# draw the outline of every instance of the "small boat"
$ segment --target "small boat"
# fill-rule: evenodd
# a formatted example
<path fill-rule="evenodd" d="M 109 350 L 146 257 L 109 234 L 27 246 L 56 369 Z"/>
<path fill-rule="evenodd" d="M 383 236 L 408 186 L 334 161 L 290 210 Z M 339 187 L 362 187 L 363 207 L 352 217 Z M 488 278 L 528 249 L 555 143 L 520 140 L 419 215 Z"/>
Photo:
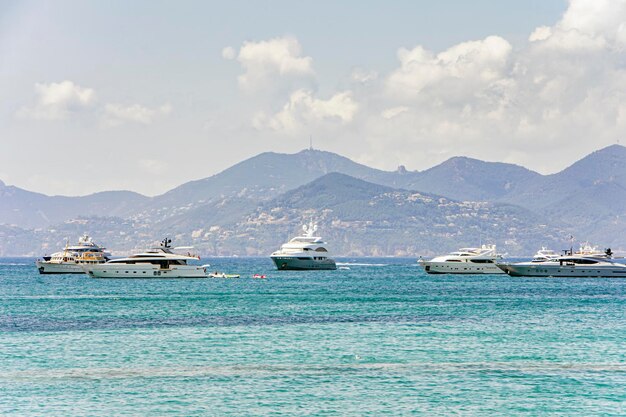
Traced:
<path fill-rule="evenodd" d="M 240 275 L 236 274 L 227 274 L 222 272 L 214 271 L 216 272 L 209 273 L 208 276 L 214 278 L 240 278 Z"/>
<path fill-rule="evenodd" d="M 266 275 L 256 274 L 255 273 L 252 277 L 252 278 L 257 279 L 266 279 Z"/>

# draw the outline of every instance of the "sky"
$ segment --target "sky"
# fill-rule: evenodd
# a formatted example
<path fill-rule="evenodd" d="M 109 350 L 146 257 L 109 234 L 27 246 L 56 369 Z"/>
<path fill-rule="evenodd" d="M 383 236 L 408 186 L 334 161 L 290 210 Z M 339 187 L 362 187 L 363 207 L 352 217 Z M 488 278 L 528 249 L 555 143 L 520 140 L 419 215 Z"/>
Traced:
<path fill-rule="evenodd" d="M 544 174 L 557 172 L 591 152 L 623 140 L 626 124 L 626 0 L 358 1 L 106 1 L 5 1 L 0 2 L 0 178 L 4 183 L 50 195 L 83 195 L 106 190 L 130 190 L 154 196 L 190 180 L 208 177 L 261 152 L 295 153 L 307 147 L 312 136 L 314 148 L 331 151 L 380 169 L 393 170 L 402 164 L 409 170 L 425 170 L 455 155 L 518 164 Z"/>

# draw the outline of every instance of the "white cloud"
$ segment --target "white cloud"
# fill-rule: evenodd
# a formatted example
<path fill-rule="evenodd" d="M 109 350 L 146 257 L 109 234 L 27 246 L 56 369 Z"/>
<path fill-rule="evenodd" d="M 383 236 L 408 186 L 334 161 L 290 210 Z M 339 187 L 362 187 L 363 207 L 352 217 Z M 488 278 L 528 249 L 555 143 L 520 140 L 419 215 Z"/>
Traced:
<path fill-rule="evenodd" d="M 137 104 L 127 106 L 109 103 L 95 108 L 96 95 L 93 89 L 85 88 L 66 80 L 60 83 L 36 84 L 35 89 L 37 96 L 37 102 L 31 107 L 26 106 L 19 109 L 16 114 L 20 118 L 24 118 L 40 120 L 63 120 L 88 109 L 102 111 L 103 115 L 102 120 L 104 126 L 116 126 L 126 122 L 133 122 L 143 124 L 151 124 L 157 117 L 169 114 L 172 110 L 171 104 L 165 104 L 157 108 L 150 108 Z"/>
<path fill-rule="evenodd" d="M 381 112 L 381 115 L 383 118 L 388 120 L 394 118 L 403 113 L 406 113 L 409 109 L 408 107 L 404 106 L 397 106 L 399 107 L 388 108 Z"/>
<path fill-rule="evenodd" d="M 376 80 L 378 77 L 378 72 L 371 70 L 368 71 L 361 68 L 355 68 L 352 72 L 350 76 L 352 81 L 364 84 Z"/>
<path fill-rule="evenodd" d="M 292 93 L 288 101 L 284 106 L 282 110 L 271 117 L 266 116 L 264 113 L 260 113 L 255 116 L 253 120 L 253 126 L 259 129 L 268 128 L 286 133 L 293 133 L 298 131 L 304 127 L 311 127 L 316 124 L 321 123 L 326 123 L 345 124 L 351 122 L 359 108 L 358 103 L 352 98 L 352 93 L 347 91 L 337 93 L 327 100 L 318 99 L 314 97 L 311 91 L 301 89 Z"/>
<path fill-rule="evenodd" d="M 125 122 L 132 122 L 147 125 L 152 123 L 157 118 L 169 114 L 172 110 L 172 106 L 169 104 L 165 104 L 157 108 L 150 108 L 137 104 L 126 106 L 118 104 L 107 104 L 104 109 L 103 124 L 110 127 L 119 125 Z"/>
<path fill-rule="evenodd" d="M 532 42 L 545 40 L 551 36 L 552 34 L 552 30 L 550 27 L 546 26 L 542 26 L 538 27 L 533 31 L 529 37 L 529 41 Z"/>
<path fill-rule="evenodd" d="M 581 52 L 602 50 L 608 47 L 622 48 L 626 43 L 625 15 L 626 17 L 626 0 L 571 0 L 568 8 L 561 20 L 552 27 L 540 27 L 532 34 L 529 40 L 534 42 L 541 41 L 547 48 Z"/>
<path fill-rule="evenodd" d="M 535 42 L 540 41 L 544 48 L 555 50 L 561 50 L 573 52 L 592 52 L 604 49 L 608 46 L 606 39 L 602 36 L 586 33 L 575 29 L 571 30 L 561 30 L 558 28 L 552 28 L 549 33 L 547 32 L 542 33 L 543 39 L 533 36 L 530 40 Z"/>
<path fill-rule="evenodd" d="M 464 87 L 473 90 L 500 78 L 506 69 L 508 59 L 512 49 L 511 45 L 504 39 L 496 36 L 491 36 L 479 41 L 471 41 L 458 44 L 436 55 L 419 45 L 411 50 L 402 48 L 397 52 L 401 66 L 390 75 L 387 81 L 388 90 L 393 95 L 405 97 L 415 97 L 428 87 L 437 87 L 446 82 L 458 80 L 464 83 Z"/>
<path fill-rule="evenodd" d="M 309 77 L 314 75 L 311 57 L 303 56 L 301 46 L 297 39 L 290 37 L 284 37 L 256 42 L 251 41 L 243 43 L 236 58 L 245 72 L 237 78 L 242 89 L 253 91 L 266 85 L 270 81 L 283 77 Z M 236 51 L 225 48 L 222 53 L 225 58 L 234 57 Z"/>
<path fill-rule="evenodd" d="M 257 106 L 252 125 L 261 131 L 282 133 L 296 138 L 313 130 L 318 136 L 332 138 L 335 151 L 361 149 L 360 159 L 390 169 L 402 163 L 414 169 L 424 169 L 455 155 L 466 155 L 482 159 L 515 162 L 544 172 L 553 171 L 598 147 L 612 143 L 626 131 L 626 74 L 622 39 L 626 39 L 626 0 L 616 2 L 572 0 L 563 17 L 552 25 L 538 27 L 528 34 L 528 42 L 513 46 L 506 40 L 498 36 L 464 42 L 449 47 L 442 51 L 431 51 L 420 45 L 398 50 L 398 67 L 386 73 L 355 68 L 348 74 L 353 91 L 334 92 L 322 99 L 313 89 L 291 88 L 287 100 Z M 273 64 L 273 74 L 278 74 L 277 66 Z"/>
<path fill-rule="evenodd" d="M 556 26 L 562 30 L 577 30 L 583 33 L 594 35 L 602 35 L 615 40 L 615 35 L 620 27 L 624 22 L 624 16 L 626 13 L 626 0 L 571 0 L 569 6 L 562 19 Z"/>
<path fill-rule="evenodd" d="M 222 57 L 227 60 L 233 60 L 236 56 L 236 52 L 234 48 L 230 46 L 226 46 L 228 47 L 223 48 L 222 53 Z"/>
<path fill-rule="evenodd" d="M 347 64 L 334 81 L 329 71 L 337 65 L 325 66 L 324 78 L 316 79 L 313 59 L 306 54 L 307 46 L 288 36 L 223 47 L 221 56 L 236 63 L 240 88 L 248 94 L 237 104 L 227 97 L 221 109 L 210 114 L 200 109 L 184 117 L 198 128 L 197 143 L 216 145 L 206 137 L 222 139 L 225 157 L 216 162 L 220 169 L 246 155 L 266 150 L 291 151 L 296 146 L 285 138 L 307 138 L 311 132 L 321 146 L 366 161 L 382 168 L 392 169 L 402 163 L 410 169 L 427 168 L 453 155 L 465 155 L 483 159 L 515 162 L 543 171 L 553 171 L 590 151 L 624 138 L 626 124 L 626 0 L 572 0 L 563 15 L 550 24 L 529 30 L 525 39 L 513 45 L 496 34 L 431 51 L 426 45 L 410 44 L 397 51 L 398 60 L 360 68 Z M 18 111 L 19 116 L 31 119 L 55 120 L 98 115 L 105 126 L 153 123 L 171 111 L 171 107 L 147 106 L 139 97 L 126 101 L 116 98 L 105 101 L 92 90 L 69 81 L 37 84 L 32 102 Z M 125 141 L 137 132 L 133 129 L 119 129 L 114 136 L 101 131 L 103 141 Z M 65 140 L 59 149 L 69 149 L 71 129 L 56 123 L 56 139 Z M 139 172 L 159 172 L 159 162 L 146 160 L 132 166 Z M 54 137 L 45 130 L 52 128 L 49 123 L 39 127 L 39 137 Z M 94 126 L 74 126 L 82 134 Z M 154 138 L 167 133 L 151 129 Z M 364 50 L 363 45 L 355 45 L 355 51 Z M 251 132 L 250 119 L 257 131 Z"/>
<path fill-rule="evenodd" d="M 572 0 L 562 19 L 550 26 L 538 27 L 529 34 L 528 43 L 513 47 L 505 40 L 494 35 L 479 41 L 462 42 L 441 52 L 430 51 L 420 45 L 398 51 L 399 66 L 384 77 L 384 94 L 375 89 L 359 91 L 360 116 L 346 135 L 353 135 L 351 139 L 340 140 L 374 156 L 372 162 L 381 167 L 390 169 L 400 163 L 421 170 L 455 155 L 465 155 L 488 160 L 502 160 L 519 163 L 544 172 L 553 172 L 579 157 L 602 146 L 614 143 L 626 130 L 626 74 L 622 37 L 626 39 L 626 0 L 613 2 Z M 358 143 L 364 137 L 367 143 Z"/>
<path fill-rule="evenodd" d="M 28 118 L 42 120 L 60 120 L 68 118 L 71 114 L 76 113 L 91 106 L 95 101 L 95 93 L 93 89 L 85 88 L 73 83 L 74 82 L 66 80 L 59 83 L 39 83 L 35 84 L 35 90 L 37 97 L 37 101 L 34 106 L 30 107 L 26 106 L 18 110 L 17 116 L 21 118 Z"/>

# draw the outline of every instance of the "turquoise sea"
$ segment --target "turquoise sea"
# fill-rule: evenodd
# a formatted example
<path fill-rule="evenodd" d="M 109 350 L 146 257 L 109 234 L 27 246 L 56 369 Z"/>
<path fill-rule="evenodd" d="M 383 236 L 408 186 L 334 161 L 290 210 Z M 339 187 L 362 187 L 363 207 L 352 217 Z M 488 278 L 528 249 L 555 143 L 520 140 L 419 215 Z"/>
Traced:
<path fill-rule="evenodd" d="M 215 269 L 243 275 L 238 279 L 172 280 L 96 280 L 80 275 L 39 275 L 30 259 L 0 259 L 0 415 L 170 416 L 219 415 L 371 415 L 502 415 L 565 416 L 626 415 L 626 279 L 527 279 L 504 276 L 426 276 L 413 259 L 346 259 L 348 270 L 305 272 L 275 272 L 269 259 L 209 259 Z M 253 273 L 266 273 L 267 280 L 250 279 Z"/>

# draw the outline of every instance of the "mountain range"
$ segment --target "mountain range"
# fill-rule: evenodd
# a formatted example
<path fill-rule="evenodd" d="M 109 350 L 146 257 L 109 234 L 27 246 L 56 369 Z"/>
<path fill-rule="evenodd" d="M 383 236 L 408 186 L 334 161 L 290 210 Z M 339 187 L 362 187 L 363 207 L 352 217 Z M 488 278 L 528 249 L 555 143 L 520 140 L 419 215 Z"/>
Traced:
<path fill-rule="evenodd" d="M 463 157 L 455 157 L 425 171 L 408 171 L 403 166 L 394 171 L 384 171 L 368 167 L 336 154 L 317 150 L 305 150 L 294 154 L 262 153 L 211 177 L 186 183 L 155 197 L 148 197 L 129 191 L 108 191 L 81 197 L 47 196 L 0 183 L 0 255 L 37 255 L 57 249 L 66 237 L 74 239 L 85 230 L 113 250 L 121 253 L 142 248 L 165 235 L 173 236 L 182 244 L 193 244 L 207 255 L 266 255 L 298 231 L 302 223 L 313 217 L 320 224 L 320 231 L 338 255 L 426 255 L 491 241 L 513 254 L 530 254 L 543 244 L 559 249 L 569 244 L 568 236 L 620 250 L 626 248 L 623 237 L 626 230 L 626 148 L 614 145 L 594 152 L 555 175 L 542 175 L 517 165 L 484 161 Z"/>

